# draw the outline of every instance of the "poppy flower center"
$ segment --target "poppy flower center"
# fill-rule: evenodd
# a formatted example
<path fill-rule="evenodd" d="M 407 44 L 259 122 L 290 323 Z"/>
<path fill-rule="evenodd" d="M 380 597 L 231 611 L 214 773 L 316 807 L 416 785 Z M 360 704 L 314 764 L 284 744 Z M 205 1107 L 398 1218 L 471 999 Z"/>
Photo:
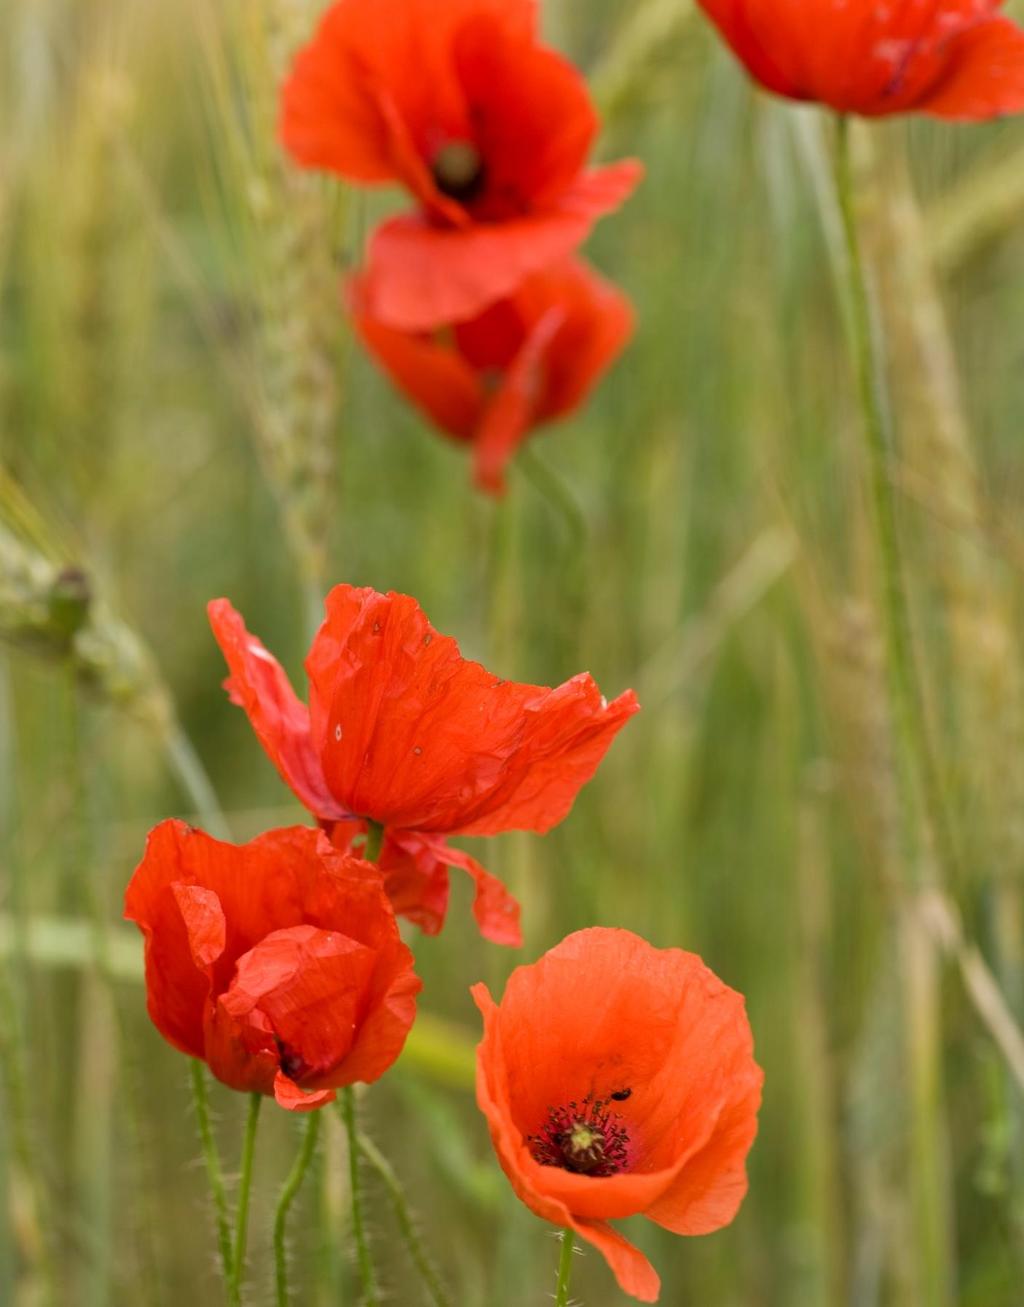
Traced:
<path fill-rule="evenodd" d="M 567 1106 L 549 1109 L 548 1121 L 539 1133 L 528 1136 L 527 1143 L 534 1159 L 542 1165 L 553 1166 L 597 1178 L 607 1177 L 627 1169 L 629 1136 L 618 1114 L 608 1110 L 604 1100 L 591 1100 L 589 1096 L 580 1104 L 572 1100 Z"/>
<path fill-rule="evenodd" d="M 476 147 L 468 141 L 451 141 L 444 145 L 435 155 L 432 166 L 432 173 L 435 183 L 442 194 L 459 202 L 466 203 L 476 198 L 482 190 L 485 178 L 485 171 L 482 157 Z"/>

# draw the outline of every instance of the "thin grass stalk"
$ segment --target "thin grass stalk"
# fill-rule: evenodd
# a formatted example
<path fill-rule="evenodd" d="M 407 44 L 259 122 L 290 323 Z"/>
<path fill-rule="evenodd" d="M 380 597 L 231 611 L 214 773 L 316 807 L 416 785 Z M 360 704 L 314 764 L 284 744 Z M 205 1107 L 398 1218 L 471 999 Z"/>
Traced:
<path fill-rule="evenodd" d="M 882 398 L 881 347 L 876 338 L 857 225 L 848 117 L 837 118 L 835 158 L 835 181 L 845 247 L 851 348 L 862 415 L 868 467 L 868 487 L 875 527 L 887 652 L 887 672 L 891 708 L 899 742 L 896 765 L 910 824 L 924 819 L 947 859 L 951 847 L 946 832 L 945 807 L 932 755 L 911 632 L 910 614 L 891 465 L 891 439 Z M 922 860 L 913 858 L 915 880 L 920 875 Z"/>
<path fill-rule="evenodd" d="M 955 865 L 942 789 L 932 754 L 912 640 L 904 567 L 891 472 L 891 439 L 884 412 L 880 346 L 875 336 L 867 281 L 857 227 L 848 117 L 837 119 L 835 182 L 845 247 L 851 347 L 863 417 L 869 487 L 880 567 L 889 701 L 895 738 L 894 758 L 905 843 L 903 856 L 911 862 L 911 887 L 920 887 L 930 879 L 929 834 L 945 871 Z M 901 913 L 906 1010 L 904 1027 L 908 1059 L 917 1287 L 923 1303 L 932 1306 L 951 1302 L 950 1215 L 945 1199 L 948 1182 L 944 1153 L 940 1021 L 937 974 L 932 943 L 905 901 Z M 924 850 L 919 846 L 922 832 L 927 840 Z"/>
<path fill-rule="evenodd" d="M 66 676 L 67 757 L 68 779 L 72 794 L 71 817 L 67 825 L 68 839 L 65 902 L 85 901 L 92 927 L 95 962 L 81 977 L 78 989 L 76 1030 L 79 1058 L 73 1125 L 73 1176 L 86 1243 L 84 1263 L 78 1290 L 83 1306 L 105 1307 L 111 1298 L 112 1254 L 111 1237 L 114 1200 L 113 1131 L 120 1049 L 106 942 L 105 924 L 99 890 L 84 870 L 97 864 L 95 828 L 87 786 L 87 773 L 82 736 L 84 721 L 73 670 L 69 665 Z"/>

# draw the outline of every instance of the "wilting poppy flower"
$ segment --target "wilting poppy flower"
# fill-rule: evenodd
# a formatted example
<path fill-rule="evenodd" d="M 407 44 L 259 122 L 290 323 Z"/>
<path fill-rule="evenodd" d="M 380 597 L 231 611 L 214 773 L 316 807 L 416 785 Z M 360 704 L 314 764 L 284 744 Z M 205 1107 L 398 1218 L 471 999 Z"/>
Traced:
<path fill-rule="evenodd" d="M 877 0 L 699 0 L 704 9 L 752 76 L 769 90 L 791 99 L 821 102 L 838 111 L 871 117 L 914 112 L 955 120 L 980 120 L 1024 110 L 1024 32 L 999 13 L 1005 0 L 905 0 L 901 3 L 881 3 Z"/>
<path fill-rule="evenodd" d="M 181 1051 L 207 1062 L 214 1075 L 232 1088 L 273 1095 L 281 1106 L 294 1111 L 310 1110 L 334 1099 L 336 1087 L 377 1080 L 398 1057 L 415 1016 L 419 982 L 377 868 L 336 850 L 324 834 L 310 827 L 270 831 L 245 846 L 221 842 L 179 821 L 165 821 L 150 833 L 143 858 L 126 890 L 125 916 L 139 925 L 144 935 L 149 1016 L 166 1039 Z"/>
<path fill-rule="evenodd" d="M 618 730 L 639 706 L 630 690 L 609 705 L 590 676 L 582 673 L 555 689 L 504 681 L 462 657 L 453 638 L 438 635 L 412 597 L 339 584 L 326 597 L 326 615 L 305 662 L 310 688 L 309 708 L 298 700 L 283 670 L 225 599 L 212 600 L 208 608 L 212 629 L 231 671 L 225 684 L 233 701 L 244 708 L 264 749 L 294 793 L 343 848 L 372 821 L 386 830 L 381 866 L 396 909 L 433 934 L 444 924 L 449 867 L 464 869 L 476 880 L 475 915 L 483 935 L 497 943 L 521 943 L 518 905 L 496 879 L 467 854 L 446 845 L 447 835 L 491 835 L 515 829 L 544 833 L 567 816 L 579 789 L 590 779 Z"/>
<path fill-rule="evenodd" d="M 386 221 L 372 237 L 369 283 L 375 317 L 399 328 L 417 330 L 474 316 L 487 304 L 510 293 L 526 275 L 557 261 L 579 246 L 597 218 L 618 207 L 640 179 L 640 164 L 628 161 L 589 170 L 584 166 L 599 125 L 583 78 L 568 61 L 537 41 L 535 0 L 337 0 L 325 13 L 313 41 L 299 54 L 282 94 L 281 137 L 299 163 L 329 170 L 357 182 L 403 184 L 419 202 L 417 212 Z"/>
<path fill-rule="evenodd" d="M 696 956 L 676 949 L 659 950 L 626 930 L 597 928 L 574 933 L 534 964 L 515 969 L 498 1006 L 482 983 L 471 990 L 484 1018 L 484 1035 L 477 1054 L 477 1098 L 488 1123 L 497 1156 L 518 1197 L 542 1219 L 572 1230 L 602 1251 L 623 1290 L 644 1302 L 657 1301 L 661 1281 L 644 1255 L 606 1222 L 640 1213 L 676 1234 L 710 1234 L 733 1220 L 747 1189 L 745 1159 L 754 1138 L 763 1076 L 753 1059 L 752 1039 L 742 997 L 719 981 Z"/>
<path fill-rule="evenodd" d="M 353 283 L 351 299 L 356 327 L 370 351 L 408 397 L 449 435 L 473 445 L 476 484 L 494 494 L 504 491 L 504 467 L 533 428 L 576 410 L 625 345 L 633 328 L 633 313 L 626 297 L 579 259 L 572 258 L 526 279 L 511 297 L 494 303 L 475 318 L 435 332 L 402 332 L 371 316 L 364 281 Z"/>

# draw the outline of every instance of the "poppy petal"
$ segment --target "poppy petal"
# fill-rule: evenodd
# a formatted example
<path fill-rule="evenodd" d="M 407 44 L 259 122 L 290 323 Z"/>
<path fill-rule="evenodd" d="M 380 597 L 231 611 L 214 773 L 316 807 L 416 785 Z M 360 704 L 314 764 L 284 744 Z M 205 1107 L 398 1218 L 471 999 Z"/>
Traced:
<path fill-rule="evenodd" d="M 350 179 L 372 183 L 407 179 L 394 152 L 394 123 L 387 121 L 381 109 L 383 99 L 390 98 L 404 134 L 426 147 L 428 133 L 446 130 L 457 138 L 467 133 L 466 109 L 453 64 L 452 43 L 459 28 L 482 13 L 493 15 L 508 31 L 530 33 L 537 19 L 534 0 L 409 0 L 382 8 L 375 0 L 338 0 L 326 10 L 314 38 L 298 55 L 281 94 L 280 139 L 300 164 L 325 168 Z"/>
<path fill-rule="evenodd" d="M 335 1100 L 337 1094 L 332 1089 L 309 1091 L 304 1090 L 279 1070 L 274 1080 L 273 1091 L 276 1102 L 284 1109 L 295 1112 L 304 1112 L 317 1109 Z"/>
<path fill-rule="evenodd" d="M 625 161 L 583 173 L 551 208 L 502 222 L 459 228 L 437 226 L 421 215 L 402 215 L 382 223 L 371 237 L 366 287 L 369 309 L 378 320 L 405 331 L 421 331 L 470 319 L 494 301 L 512 294 L 527 276 L 558 262 L 581 244 L 598 218 L 618 207 L 637 185 L 643 170 L 635 161 Z"/>
<path fill-rule="evenodd" d="M 947 71 L 940 81 L 916 106 L 931 115 L 951 120 L 982 121 L 1001 115 L 1024 112 L 1024 31 L 1008 19 L 994 18 L 968 29 L 952 43 Z"/>
<path fill-rule="evenodd" d="M 230 988 L 219 999 L 224 1012 L 237 1019 L 247 1019 L 257 1008 L 275 1034 L 286 1074 L 300 1083 L 315 1080 L 339 1066 L 350 1050 L 376 961 L 375 951 L 336 931 L 323 930 L 307 923 L 270 932 L 253 948 L 239 958 Z"/>
<path fill-rule="evenodd" d="M 306 828 L 271 831 L 242 847 L 220 841 L 173 820 L 154 829 L 125 895 L 125 916 L 137 922 L 145 935 L 147 996 L 152 1020 L 168 1040 L 187 1053 L 205 1059 L 218 1079 L 236 1089 L 272 1094 L 279 1070 L 303 1089 L 327 1089 L 380 1075 L 397 1058 L 413 1021 L 419 984 L 410 950 L 402 942 L 379 868 L 336 851 L 322 832 Z"/>
<path fill-rule="evenodd" d="M 175 882 L 171 887 L 187 931 L 191 955 L 196 968 L 204 971 L 211 967 L 224 951 L 226 940 L 226 922 L 220 902 L 215 892 L 198 886 Z"/>
<path fill-rule="evenodd" d="M 245 711 L 262 746 L 282 777 L 306 808 L 319 818 L 339 818 L 347 815 L 333 799 L 324 781 L 321 765 L 311 743 L 308 709 L 296 696 L 284 670 L 257 638 L 248 632 L 241 616 L 225 598 L 209 602 L 208 611 L 211 628 L 231 672 L 226 685 L 232 700 Z"/>
<path fill-rule="evenodd" d="M 204 1049 L 203 1014 L 211 986 L 206 962 L 196 965 L 191 936 L 183 913 L 179 882 L 182 870 L 178 857 L 179 836 L 191 829 L 179 822 L 165 822 L 149 834 L 143 858 L 130 882 L 125 895 L 125 917 L 139 925 L 145 939 L 145 971 L 149 1017 L 163 1036 L 183 1053 L 202 1058 Z"/>
<path fill-rule="evenodd" d="M 452 847 L 442 840 L 430 840 L 429 846 L 434 855 L 447 867 L 455 867 L 468 873 L 474 880 L 476 887 L 473 912 L 482 936 L 491 942 L 502 946 L 519 947 L 523 944 L 520 922 L 520 905 L 499 880 L 468 854 Z"/>
<path fill-rule="evenodd" d="M 747 1192 L 748 1184 L 745 1161 L 757 1132 L 757 1113 L 760 1105 L 762 1077 L 757 1068 L 737 1069 L 730 1100 L 719 1116 L 709 1139 L 695 1156 L 689 1158 L 677 1178 L 664 1194 L 646 1210 L 646 1216 L 678 1235 L 699 1235 L 710 1233 L 732 1222 Z"/>
<path fill-rule="evenodd" d="M 544 397 L 544 358 L 565 319 L 565 311 L 558 306 L 553 306 L 534 326 L 487 406 L 474 443 L 474 472 L 476 484 L 496 496 L 505 493 L 505 467 L 533 425 L 534 416 Z"/>
<path fill-rule="evenodd" d="M 366 293 L 362 283 L 355 283 L 350 294 L 354 324 L 364 344 L 395 385 L 433 422 L 445 432 L 462 441 L 471 439 L 478 425 L 484 404 L 484 389 L 480 377 L 455 351 L 430 336 L 400 331 L 383 323 L 365 311 Z"/>
<path fill-rule="evenodd" d="M 347 810 L 394 828 L 426 833 L 492 834 L 511 829 L 546 831 L 565 817 L 582 785 L 590 779 L 616 733 L 639 707 L 631 691 L 608 705 L 590 676 L 582 674 L 554 690 L 499 680 L 478 664 L 462 658 L 454 640 L 437 634 L 411 597 L 339 585 L 327 597 L 325 618 L 307 659 L 312 728 L 330 790 Z"/>
<path fill-rule="evenodd" d="M 658 1302 L 661 1284 L 660 1278 L 645 1255 L 619 1232 L 605 1222 L 580 1220 L 571 1221 L 571 1227 L 581 1237 L 597 1248 L 605 1258 L 623 1291 L 642 1302 Z"/>

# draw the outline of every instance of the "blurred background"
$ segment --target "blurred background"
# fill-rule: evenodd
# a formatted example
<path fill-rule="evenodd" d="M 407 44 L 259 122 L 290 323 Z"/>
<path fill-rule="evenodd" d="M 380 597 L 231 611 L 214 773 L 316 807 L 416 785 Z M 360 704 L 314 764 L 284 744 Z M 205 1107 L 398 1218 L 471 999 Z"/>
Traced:
<path fill-rule="evenodd" d="M 636 301 L 638 337 L 584 413 L 539 435 L 501 503 L 473 492 L 466 452 L 427 429 L 347 336 L 338 290 L 373 220 L 402 201 L 289 169 L 274 142 L 276 84 L 321 7 L 310 0 L 0 0 L 0 1304 L 158 1307 L 219 1302 L 214 1239 L 183 1060 L 145 1017 L 140 939 L 120 921 L 121 897 L 150 825 L 177 813 L 211 826 L 219 805 L 235 839 L 304 818 L 220 686 L 225 669 L 205 623 L 206 599 L 227 594 L 304 688 L 301 663 L 326 586 L 340 580 L 415 594 L 435 625 L 502 676 L 551 684 L 587 668 L 610 696 L 633 685 L 644 705 L 560 829 L 467 844 L 523 901 L 526 944 L 521 956 L 480 941 L 459 875 L 443 936 L 410 935 L 425 982 L 421 1021 L 400 1064 L 364 1100 L 365 1123 L 400 1175 L 459 1307 L 513 1307 L 549 1301 L 558 1251 L 547 1228 L 518 1203 L 495 1162 L 471 1089 L 478 1020 L 466 989 L 480 978 L 499 991 L 509 970 L 585 924 L 615 924 L 696 952 L 746 998 L 767 1083 L 747 1202 L 729 1230 L 693 1241 L 627 1222 L 663 1276 L 662 1303 L 723 1307 L 1014 1307 L 1024 1301 L 1024 781 L 1021 664 L 1024 456 L 1024 123 L 964 128 L 897 122 L 856 132 L 861 214 L 887 352 L 916 643 L 948 818 L 950 857 L 935 858 L 898 803 L 857 409 L 836 287 L 828 120 L 757 95 L 687 0 L 545 0 L 548 34 L 586 70 L 606 120 L 602 156 L 640 155 L 649 175 L 633 201 L 600 225 L 587 254 Z M 353 1303 L 341 1124 L 331 1115 L 324 1157 L 292 1220 L 296 1302 Z M 269 1303 L 271 1206 L 298 1144 L 295 1121 L 268 1109 L 258 1147 L 249 1301 Z M 370 1178 L 372 1239 L 391 1302 L 422 1302 L 383 1190 Z M 625 1302 L 596 1252 L 577 1262 L 573 1294 L 589 1305 Z M 214 1084 L 219 1139 L 230 1170 L 238 1157 L 244 1101 Z"/>

